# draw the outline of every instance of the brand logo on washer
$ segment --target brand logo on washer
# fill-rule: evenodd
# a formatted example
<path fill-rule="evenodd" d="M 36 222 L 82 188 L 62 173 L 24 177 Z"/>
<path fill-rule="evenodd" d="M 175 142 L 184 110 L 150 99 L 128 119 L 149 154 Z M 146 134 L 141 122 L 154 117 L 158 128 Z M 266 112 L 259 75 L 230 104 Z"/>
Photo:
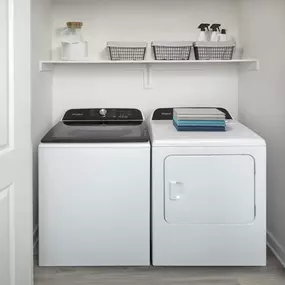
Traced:
<path fill-rule="evenodd" d="M 168 116 L 172 115 L 171 111 L 170 113 L 161 112 L 163 113 L 160 114 L 164 116 Z"/>
<path fill-rule="evenodd" d="M 72 113 L 72 116 L 83 116 L 83 113 Z"/>

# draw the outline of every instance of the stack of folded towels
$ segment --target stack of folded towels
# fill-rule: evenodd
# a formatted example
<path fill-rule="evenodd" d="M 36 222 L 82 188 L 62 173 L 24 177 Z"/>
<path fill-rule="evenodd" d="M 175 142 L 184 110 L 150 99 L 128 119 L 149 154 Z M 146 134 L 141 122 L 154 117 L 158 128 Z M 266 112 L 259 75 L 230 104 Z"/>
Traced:
<path fill-rule="evenodd" d="M 224 132 L 226 129 L 226 119 L 225 114 L 217 109 L 213 108 L 180 108 L 174 109 L 173 118 L 173 123 L 175 127 L 178 131 L 195 131 L 216 132 Z"/>

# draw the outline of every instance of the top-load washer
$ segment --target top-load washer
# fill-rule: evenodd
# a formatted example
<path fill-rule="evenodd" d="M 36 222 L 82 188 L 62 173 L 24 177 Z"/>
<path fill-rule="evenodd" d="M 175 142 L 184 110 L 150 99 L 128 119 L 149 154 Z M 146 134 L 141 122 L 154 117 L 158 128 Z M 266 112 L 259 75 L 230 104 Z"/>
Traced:
<path fill-rule="evenodd" d="M 52 128 L 43 139 L 39 147 L 39 265 L 44 266 L 142 266 L 150 264 L 150 145 L 148 131 L 141 112 L 135 109 L 76 109 L 67 111 L 62 121 Z"/>
<path fill-rule="evenodd" d="M 262 266 L 266 264 L 266 146 L 265 141 L 252 131 L 240 123 L 232 119 L 227 111 L 223 110 L 227 116 L 227 132 L 178 132 L 172 124 L 173 109 L 169 109 L 159 109 L 155 111 L 150 121 L 150 132 L 152 147 L 152 260 L 154 266 Z"/>

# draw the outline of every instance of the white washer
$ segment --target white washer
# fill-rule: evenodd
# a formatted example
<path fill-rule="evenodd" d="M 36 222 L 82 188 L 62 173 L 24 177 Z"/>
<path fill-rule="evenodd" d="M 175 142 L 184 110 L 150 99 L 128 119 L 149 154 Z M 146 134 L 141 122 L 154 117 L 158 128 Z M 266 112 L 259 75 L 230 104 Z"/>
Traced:
<path fill-rule="evenodd" d="M 152 262 L 156 266 L 266 266 L 266 145 L 264 140 L 239 122 L 228 119 L 226 132 L 177 132 L 172 123 L 173 109 L 157 109 L 150 122 L 150 133 L 152 144 Z"/>
<path fill-rule="evenodd" d="M 144 266 L 150 264 L 150 143 L 146 124 L 140 111 L 133 109 L 79 109 L 67 111 L 63 119 L 45 137 L 39 147 L 39 266 Z"/>

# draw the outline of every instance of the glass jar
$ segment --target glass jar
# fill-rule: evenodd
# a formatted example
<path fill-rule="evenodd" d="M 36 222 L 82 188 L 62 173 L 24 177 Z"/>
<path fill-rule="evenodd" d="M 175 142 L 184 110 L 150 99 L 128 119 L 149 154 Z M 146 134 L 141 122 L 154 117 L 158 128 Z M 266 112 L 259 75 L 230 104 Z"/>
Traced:
<path fill-rule="evenodd" d="M 86 60 L 88 55 L 88 44 L 83 38 L 82 33 L 82 29 L 83 23 L 81 22 L 67 22 L 67 27 L 63 32 L 61 46 L 61 54 L 62 60 L 66 60 L 75 61 Z"/>
<path fill-rule="evenodd" d="M 82 30 L 83 23 L 81 22 L 67 22 L 67 27 L 63 32 L 63 42 L 73 43 L 77 43 L 84 42 L 82 34 Z"/>

